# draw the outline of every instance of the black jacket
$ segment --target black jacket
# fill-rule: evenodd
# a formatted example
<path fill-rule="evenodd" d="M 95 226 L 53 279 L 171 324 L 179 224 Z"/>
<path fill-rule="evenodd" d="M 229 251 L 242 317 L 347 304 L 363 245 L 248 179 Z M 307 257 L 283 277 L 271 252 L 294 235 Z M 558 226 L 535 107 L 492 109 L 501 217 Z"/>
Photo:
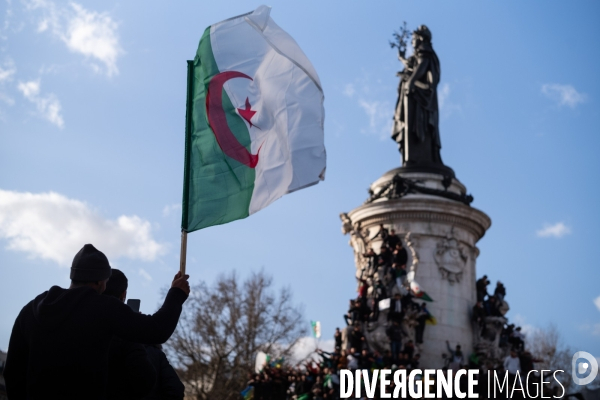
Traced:
<path fill-rule="evenodd" d="M 390 248 L 391 249 L 393 250 L 400 241 L 400 239 L 397 234 L 390 234 L 387 238 L 387 243 Z"/>
<path fill-rule="evenodd" d="M 354 331 L 351 331 L 348 338 L 350 343 L 350 346 L 354 348 L 358 351 L 360 352 L 362 348 L 362 343 L 364 335 L 361 331 L 357 331 L 353 330 Z"/>
<path fill-rule="evenodd" d="M 149 358 L 157 373 L 157 378 L 153 387 L 149 394 L 142 398 L 145 400 L 183 400 L 184 396 L 185 387 L 168 361 L 164 353 L 159 346 L 153 345 L 147 345 L 146 348 Z"/>
<path fill-rule="evenodd" d="M 163 305 L 156 313 L 150 316 L 137 313 L 116 298 L 101 295 L 89 287 L 65 289 L 55 286 L 40 295 L 22 309 L 14 324 L 10 340 L 4 374 L 8 396 L 11 400 L 52 398 L 69 399 L 105 399 L 110 341 L 115 335 L 131 342 L 147 343 L 164 343 L 175 330 L 182 308 L 182 304 L 187 298 L 186 293 L 177 288 L 170 288 Z"/>
<path fill-rule="evenodd" d="M 110 400 L 136 400 L 140 399 L 151 391 L 157 380 L 157 372 L 151 361 L 144 345 L 123 340 L 115 336 L 110 344 L 108 377 L 107 396 Z"/>
<path fill-rule="evenodd" d="M 386 329 L 386 333 L 391 341 L 396 342 L 401 342 L 403 333 L 402 334 L 402 329 L 400 325 L 391 325 Z M 396 356 L 398 355 L 393 355 Z"/>
<path fill-rule="evenodd" d="M 408 258 L 407 250 L 403 247 L 395 254 L 393 254 L 393 262 L 397 264 L 398 267 L 400 267 L 407 264 Z"/>

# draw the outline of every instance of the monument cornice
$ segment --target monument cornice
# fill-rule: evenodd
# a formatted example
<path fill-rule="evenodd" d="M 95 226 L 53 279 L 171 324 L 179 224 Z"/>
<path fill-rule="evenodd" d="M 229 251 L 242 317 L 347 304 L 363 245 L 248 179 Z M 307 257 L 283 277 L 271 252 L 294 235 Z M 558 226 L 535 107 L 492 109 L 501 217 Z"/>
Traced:
<path fill-rule="evenodd" d="M 415 196 L 415 198 L 405 198 L 375 202 L 363 205 L 349 212 L 348 215 L 354 223 L 360 223 L 364 227 L 381 224 L 388 224 L 394 221 L 436 222 L 461 227 L 470 232 L 479 240 L 491 225 L 491 219 L 483 212 L 475 208 L 457 202 L 436 199 L 432 196 Z"/>

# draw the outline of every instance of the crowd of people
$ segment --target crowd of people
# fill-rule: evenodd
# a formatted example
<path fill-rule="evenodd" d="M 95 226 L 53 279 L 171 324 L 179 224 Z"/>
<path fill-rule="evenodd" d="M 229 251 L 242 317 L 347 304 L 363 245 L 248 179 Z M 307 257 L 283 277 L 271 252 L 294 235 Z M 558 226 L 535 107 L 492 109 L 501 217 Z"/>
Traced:
<path fill-rule="evenodd" d="M 472 315 L 473 321 L 477 323 L 480 329 L 480 336 L 484 337 L 487 336 L 486 325 L 485 321 L 487 317 L 504 317 L 509 308 L 508 304 L 505 300 L 506 293 L 506 289 L 502 282 L 498 281 L 493 294 L 488 293 L 487 287 L 489 286 L 490 282 L 486 274 L 476 281 L 477 302 L 473 308 Z M 499 344 L 501 348 L 510 349 L 514 349 L 518 352 L 523 352 L 525 347 L 525 337 L 521 327 L 515 327 L 515 324 L 509 324 L 507 319 L 504 323 L 500 336 Z"/>
<path fill-rule="evenodd" d="M 420 358 L 418 347 L 423 341 L 423 335 L 426 323 L 431 317 L 425 302 L 418 305 L 406 282 L 408 254 L 401 241 L 393 229 L 389 230 L 380 224 L 379 232 L 374 236 L 381 239 L 382 245 L 378 254 L 371 248 L 363 256 L 366 262 L 357 275 L 358 285 L 358 297 L 350 300 L 348 312 L 344 316 L 347 327 L 342 330 L 337 327 L 334 335 L 335 349 L 330 353 L 318 350 L 319 362 L 309 361 L 292 368 L 267 366 L 259 373 L 253 374 L 248 383 L 256 400 L 320 400 L 339 398 L 339 373 L 340 369 L 359 370 L 389 369 L 393 371 L 399 369 L 411 370 L 419 368 Z M 479 369 L 485 374 L 493 372 L 526 373 L 533 369 L 534 358 L 525 349 L 525 338 L 519 327 L 506 323 L 500 336 L 500 346 L 510 353 L 500 364 L 494 364 L 480 354 L 474 352 L 467 356 L 463 354 L 460 344 L 453 346 L 446 342 L 448 353 L 443 355 L 446 369 L 456 372 L 461 369 Z M 477 302 L 472 311 L 473 321 L 479 325 L 481 335 L 485 335 L 486 317 L 503 317 L 509 309 L 505 299 L 507 288 L 499 281 L 493 293 L 489 294 L 487 289 L 490 283 L 486 275 L 476 282 Z M 365 334 L 372 330 L 381 312 L 387 308 L 386 331 L 390 347 L 384 351 L 379 351 L 369 344 Z M 406 328 L 415 330 L 407 333 Z"/>
<path fill-rule="evenodd" d="M 432 318 L 425 303 L 419 304 L 406 285 L 408 254 L 395 230 L 389 230 L 380 224 L 379 230 L 373 239 L 380 238 L 382 243 L 378 254 L 372 248 L 362 255 L 367 262 L 357 276 L 358 286 L 358 297 L 350 300 L 348 312 L 344 316 L 346 328 L 337 328 L 334 335 L 335 349 L 331 352 L 318 350 L 319 362 L 310 361 L 292 368 L 279 368 L 267 366 L 259 373 L 253 375 L 248 383 L 255 400 L 274 400 L 278 399 L 305 400 L 339 399 L 339 370 L 405 369 L 409 372 L 419 367 L 420 357 L 418 345 L 422 343 L 426 322 Z M 387 309 L 386 332 L 390 345 L 385 351 L 379 351 L 368 344 L 365 333 L 372 330 L 379 319 L 380 311 Z M 410 333 L 405 330 L 407 326 L 415 331 Z M 412 323 L 405 323 L 409 317 Z"/>
<path fill-rule="evenodd" d="M 406 369 L 407 377 L 412 370 L 421 368 L 419 355 L 412 342 L 408 341 L 400 352 L 400 358 L 395 360 L 390 350 L 381 353 L 364 349 L 358 352 L 354 347 L 347 351 L 339 348 L 338 329 L 335 336 L 336 346 L 333 352 L 317 351 L 317 360 L 306 361 L 293 367 L 272 363 L 266 366 L 259 372 L 250 375 L 244 398 L 256 400 L 340 400 L 340 370 L 347 369 L 354 373 L 357 369 L 368 370 L 371 375 L 375 369 L 388 369 L 393 372 Z M 509 354 L 499 366 L 489 361 L 485 362 L 475 353 L 471 353 L 467 359 L 464 355 L 459 344 L 453 348 L 446 342 L 449 354 L 446 358 L 444 370 L 448 371 L 452 370 L 455 375 L 458 370 L 477 369 L 481 372 L 477 379 L 484 384 L 475 386 L 480 398 L 491 398 L 486 383 L 488 374 L 503 377 L 506 370 L 509 375 L 509 382 L 513 382 L 518 370 L 521 377 L 534 370 L 534 362 L 539 362 L 529 352 L 512 349 Z M 556 394 L 557 387 L 543 387 L 545 396 Z M 466 374 L 460 381 L 461 391 L 466 392 Z M 392 379 L 386 393 L 392 393 L 395 387 Z M 380 399 L 379 380 L 374 399 Z M 365 390 L 364 382 L 361 392 L 364 397 Z M 530 392 L 534 393 L 535 387 L 530 387 Z M 519 391 L 513 398 L 519 398 Z M 355 398 L 353 392 L 349 398 Z"/>
<path fill-rule="evenodd" d="M 526 350 L 525 343 L 525 336 L 521 327 L 509 322 L 505 315 L 509 308 L 506 302 L 506 289 L 502 282 L 498 281 L 493 293 L 488 293 L 487 287 L 491 284 L 486 275 L 476 281 L 477 302 L 473 309 L 472 315 L 473 321 L 477 323 L 480 328 L 480 336 L 485 338 L 488 334 L 486 327 L 486 317 L 501 317 L 502 327 L 499 337 L 499 347 L 506 355 L 499 365 L 495 365 L 489 361 L 482 367 L 487 370 L 501 372 L 508 372 L 510 382 L 514 382 L 517 372 L 521 377 L 528 376 L 530 371 L 534 371 L 534 375 L 539 376 L 534 370 L 534 363 L 543 361 L 534 357 L 531 352 Z M 557 385 L 549 387 L 544 387 L 545 395 L 554 395 L 558 389 Z M 530 388 L 533 393 L 534 388 Z"/>
<path fill-rule="evenodd" d="M 503 283 L 499 281 L 497 283 L 493 294 L 488 294 L 487 286 L 491 283 L 485 274 L 484 276 L 476 281 L 476 286 L 477 302 L 476 307 L 478 307 L 477 315 L 492 316 L 503 316 L 507 313 L 509 308 L 508 305 L 504 299 L 506 295 L 506 289 Z M 483 314 L 480 310 L 483 309 Z"/>
<path fill-rule="evenodd" d="M 293 367 L 281 365 L 266 365 L 260 373 L 251 374 L 245 394 L 252 393 L 253 400 L 317 400 L 340 399 L 340 370 L 347 369 L 353 372 L 358 369 L 372 371 L 376 369 L 406 369 L 407 373 L 420 367 L 419 345 L 423 342 L 423 335 L 426 323 L 431 317 L 426 304 L 417 302 L 406 281 L 408 254 L 396 232 L 381 225 L 376 237 L 380 237 L 383 243 L 378 254 L 371 248 L 363 256 L 367 262 L 357 275 L 358 285 L 358 296 L 350 300 L 348 312 L 344 316 L 346 328 L 336 328 L 334 335 L 335 347 L 332 352 L 317 350 L 318 360 L 307 361 Z M 538 361 L 525 348 L 525 338 L 521 328 L 506 322 L 500 334 L 499 344 L 508 356 L 499 360 L 491 360 L 483 354 L 475 352 L 464 354 L 460 344 L 451 344 L 446 340 L 447 354 L 441 355 L 444 359 L 444 369 L 455 373 L 462 369 L 479 369 L 481 380 L 485 382 L 488 374 L 509 372 L 509 378 L 514 378 L 518 370 L 522 377 L 534 369 L 534 362 Z M 472 319 L 479 326 L 481 336 L 493 333 L 485 331 L 487 317 L 504 317 L 508 309 L 505 286 L 499 281 L 493 293 L 488 293 L 489 279 L 484 276 L 476 282 L 477 302 L 473 308 Z M 389 342 L 389 348 L 379 352 L 367 339 L 367 335 L 374 328 L 377 321 L 385 323 L 385 329 Z M 486 387 L 479 385 L 480 397 L 489 399 L 489 393 L 485 393 Z M 387 308 L 387 318 L 379 320 L 380 312 Z M 388 389 L 390 394 L 394 388 L 393 382 Z M 550 388 L 544 388 L 546 396 Z M 467 385 L 462 380 L 460 386 Z M 375 398 L 379 398 L 379 388 Z M 414 332 L 406 331 L 414 328 Z"/>
<path fill-rule="evenodd" d="M 379 320 L 380 310 L 387 309 L 387 333 L 392 343 L 402 342 L 400 336 L 412 336 L 403 330 L 402 323 L 408 315 L 412 319 L 408 329 L 414 329 L 415 343 L 422 343 L 426 322 L 432 318 L 425 303 L 418 304 L 413 294 L 407 284 L 407 269 L 408 253 L 401 240 L 394 229 L 389 230 L 382 225 L 373 239 L 380 238 L 382 243 L 378 254 L 371 248 L 362 255 L 365 262 L 362 269 L 357 274 L 358 287 L 356 299 L 350 299 L 348 312 L 343 316 L 347 326 L 352 327 L 351 331 L 354 335 L 360 331 L 371 330 L 373 323 Z M 395 358 L 399 355 L 396 344 L 390 348 Z M 355 348 L 359 348 L 355 342 Z"/>
<path fill-rule="evenodd" d="M 372 371 L 376 369 L 405 370 L 409 371 L 429 366 L 420 366 L 419 345 L 423 343 L 423 338 L 426 322 L 432 318 L 425 303 L 418 302 L 407 281 L 407 268 L 408 254 L 401 240 L 393 229 L 388 230 L 381 224 L 375 238 L 381 238 L 382 244 L 378 254 L 371 247 L 362 255 L 365 262 L 362 269 L 357 272 L 358 289 L 357 297 L 349 301 L 349 308 L 344 317 L 346 328 L 336 328 L 334 335 L 335 347 L 332 352 L 317 350 L 318 361 L 311 360 L 292 367 L 281 365 L 266 365 L 260 373 L 251 374 L 245 394 L 252 393 L 253 400 L 317 400 L 340 399 L 340 370 L 347 369 L 353 372 L 358 369 Z M 444 370 L 456 372 L 463 369 L 479 369 L 481 382 L 486 382 L 490 373 L 502 376 L 508 371 L 509 381 L 513 382 L 518 370 L 521 377 L 534 370 L 534 363 L 538 362 L 525 347 L 525 337 L 521 328 L 509 323 L 505 316 L 509 309 L 506 299 L 506 287 L 499 280 L 493 292 L 487 292 L 491 281 L 485 275 L 476 281 L 476 291 L 477 301 L 472 310 L 472 319 L 475 326 L 479 326 L 479 333 L 482 338 L 498 333 L 485 330 L 491 316 L 494 323 L 504 323 L 498 343 L 506 356 L 493 360 L 487 355 L 476 351 L 464 354 L 460 344 L 446 341 L 447 354 L 443 354 Z M 367 340 L 367 335 L 383 323 L 390 347 L 382 351 Z M 478 390 L 481 398 L 490 398 L 486 385 L 479 385 Z M 556 388 L 544 387 L 544 396 L 555 394 Z M 380 318 L 380 312 L 387 309 L 387 318 Z M 387 393 L 394 391 L 393 381 Z M 377 387 L 375 400 L 381 393 Z M 465 386 L 467 381 L 461 380 L 460 385 Z"/>
<path fill-rule="evenodd" d="M 369 351 L 365 346 L 363 339 L 358 339 L 361 344 L 360 348 L 352 347 L 348 350 L 342 349 L 339 329 L 337 329 L 334 337 L 336 341 L 335 349 L 331 352 L 317 350 L 318 361 L 312 360 L 301 363 L 294 367 L 267 365 L 260 372 L 251 375 L 248 385 L 251 390 L 253 400 L 332 400 L 340 398 L 340 382 L 339 371 L 343 369 L 354 371 L 358 369 L 362 370 L 387 369 L 393 370 L 404 369 L 408 372 L 419 367 L 420 357 L 412 341 L 408 341 L 394 358 L 391 350 L 386 350 L 383 354 L 377 351 Z"/>

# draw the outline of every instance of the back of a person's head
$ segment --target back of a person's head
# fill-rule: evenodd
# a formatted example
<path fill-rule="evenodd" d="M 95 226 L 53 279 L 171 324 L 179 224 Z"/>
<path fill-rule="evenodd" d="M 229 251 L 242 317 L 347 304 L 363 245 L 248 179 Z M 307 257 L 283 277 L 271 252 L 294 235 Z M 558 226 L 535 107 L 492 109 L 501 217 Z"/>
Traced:
<path fill-rule="evenodd" d="M 106 285 L 106 289 L 103 294 L 106 295 L 118 298 L 127 290 L 128 286 L 128 279 L 122 271 L 113 268 L 112 273 Z"/>
<path fill-rule="evenodd" d="M 111 276 L 111 268 L 107 258 L 104 253 L 95 248 L 92 244 L 86 244 L 74 257 L 71 267 L 70 278 L 73 284 L 84 285 L 106 280 Z"/>

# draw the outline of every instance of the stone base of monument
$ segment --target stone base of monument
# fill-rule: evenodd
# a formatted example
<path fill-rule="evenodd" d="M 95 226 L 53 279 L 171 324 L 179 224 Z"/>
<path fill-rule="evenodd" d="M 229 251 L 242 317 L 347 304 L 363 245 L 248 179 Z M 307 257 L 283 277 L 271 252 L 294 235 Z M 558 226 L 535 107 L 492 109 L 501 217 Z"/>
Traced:
<path fill-rule="evenodd" d="M 474 351 L 478 354 L 482 356 L 480 357 L 482 365 L 488 363 L 495 365 L 501 364 L 505 357 L 509 355 L 510 349 L 508 345 L 501 347 L 500 342 L 501 333 L 504 326 L 507 322 L 507 319 L 503 317 L 494 317 L 490 316 L 485 318 L 482 328 L 475 333 Z"/>
<path fill-rule="evenodd" d="M 371 247 L 378 253 L 382 243 L 381 237 L 377 236 L 380 224 L 396 231 L 408 253 L 407 272 L 407 288 L 413 282 L 434 300 L 426 304 L 436 324 L 427 324 L 424 333 L 423 344 L 418 345 L 422 368 L 441 368 L 445 364 L 441 354 L 447 353 L 446 340 L 454 350 L 457 343 L 461 345 L 465 360 L 474 348 L 476 329 L 471 320 L 471 311 L 476 302 L 476 260 L 479 253 L 476 243 L 491 225 L 491 220 L 487 215 L 469 205 L 472 200 L 463 184 L 451 176 L 425 172 L 407 172 L 404 167 L 387 172 L 372 184 L 370 190 L 371 196 L 363 205 L 342 216 L 343 232 L 351 235 L 350 243 L 355 253 L 356 277 L 363 276 L 369 262 L 362 255 Z M 381 311 L 377 321 L 372 322 L 363 329 L 371 349 L 382 351 L 389 349 L 389 341 L 385 332 L 388 311 Z M 403 327 L 407 334 L 406 342 L 410 337 L 414 341 L 416 323 L 409 318 L 405 318 Z M 401 289 L 392 282 L 387 293 L 391 296 Z M 370 287 L 374 282 L 375 278 L 371 278 Z M 413 300 L 420 303 L 419 298 Z"/>

